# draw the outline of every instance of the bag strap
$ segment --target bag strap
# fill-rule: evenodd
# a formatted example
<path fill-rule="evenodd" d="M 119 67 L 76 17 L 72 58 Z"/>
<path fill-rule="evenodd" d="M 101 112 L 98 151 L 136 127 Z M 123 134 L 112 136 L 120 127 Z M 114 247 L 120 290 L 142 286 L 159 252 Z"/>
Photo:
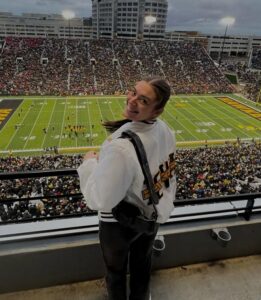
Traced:
<path fill-rule="evenodd" d="M 157 214 L 156 204 L 158 204 L 159 200 L 158 196 L 155 190 L 152 177 L 149 166 L 146 153 L 143 145 L 141 140 L 137 134 L 130 130 L 125 130 L 127 131 L 122 132 L 121 138 L 128 138 L 132 143 L 135 149 L 145 180 L 145 182 L 149 190 L 150 194 L 150 198 L 154 209 L 154 213 L 153 218 L 157 219 L 158 213 Z"/>

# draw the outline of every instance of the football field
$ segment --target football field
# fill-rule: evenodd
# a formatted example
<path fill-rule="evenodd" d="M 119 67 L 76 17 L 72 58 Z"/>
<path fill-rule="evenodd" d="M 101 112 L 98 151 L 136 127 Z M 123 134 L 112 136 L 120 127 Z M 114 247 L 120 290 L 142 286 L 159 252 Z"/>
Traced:
<path fill-rule="evenodd" d="M 88 96 L 90 97 L 1 97 L 0 102 L 0 155 L 11 152 L 16 153 L 38 153 L 46 149 L 57 147 L 60 152 L 80 152 L 92 147 L 99 147 L 107 136 L 106 132 L 101 123 L 106 120 L 114 120 L 121 119 L 126 97 Z M 245 140 L 261 139 L 261 109 L 252 102 L 234 95 L 226 96 L 193 95 L 191 96 L 173 96 L 166 107 L 161 117 L 175 132 L 179 147 L 207 143 L 212 144 L 239 139 Z"/>

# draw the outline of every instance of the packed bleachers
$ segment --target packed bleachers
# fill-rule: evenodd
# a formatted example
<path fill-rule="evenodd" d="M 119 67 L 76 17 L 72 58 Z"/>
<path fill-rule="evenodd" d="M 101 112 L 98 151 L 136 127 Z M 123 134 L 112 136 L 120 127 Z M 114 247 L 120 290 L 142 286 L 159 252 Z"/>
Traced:
<path fill-rule="evenodd" d="M 251 66 L 252 68 L 261 70 L 261 47 L 255 47 L 253 48 L 252 57 L 252 66 Z"/>
<path fill-rule="evenodd" d="M 243 87 L 242 93 L 249 99 L 255 102 L 259 101 L 258 100 L 258 98 L 261 88 L 261 83 L 260 74 L 258 77 L 258 75 L 254 70 L 249 68 L 246 61 L 243 63 L 241 62 L 226 61 L 222 63 L 221 68 L 222 72 L 232 72 L 236 74 L 237 74 L 239 81 L 244 84 L 244 89 Z"/>
<path fill-rule="evenodd" d="M 233 90 L 228 81 L 216 67 L 203 48 L 198 44 L 186 42 L 179 43 L 160 41 L 149 42 L 145 41 L 111 40 L 89 40 L 91 41 L 39 38 L 26 38 L 6 37 L 0 55 L 0 94 L 5 95 L 84 95 L 98 93 L 108 94 L 125 93 L 126 89 L 140 79 L 149 76 L 158 76 L 167 78 L 171 84 L 173 93 L 206 93 L 229 92 Z"/>
<path fill-rule="evenodd" d="M 13 180 L 4 180 L 0 181 L 0 218 L 2 221 L 19 220 L 24 220 L 34 218 L 60 216 L 91 212 L 84 200 L 73 196 L 80 192 L 78 176 L 60 176 L 58 177 L 25 178 Z M 14 157 L 0 158 L 0 172 L 16 172 L 21 171 L 26 172 L 32 170 L 43 170 L 63 168 L 76 168 L 82 161 L 82 157 L 78 155 L 73 156 L 51 155 L 46 155 L 37 157 Z M 36 198 L 42 196 L 46 197 L 43 199 L 38 199 L 27 201 L 16 201 L 12 203 L 1 204 L 1 201 L 12 198 L 15 199 L 21 199 L 34 197 Z M 66 194 L 70 196 L 59 197 Z"/>
<path fill-rule="evenodd" d="M 176 158 L 177 166 L 177 180 L 178 186 L 176 199 L 191 199 L 257 192 L 261 192 L 261 144 L 254 141 L 251 143 L 245 143 L 227 144 L 221 147 L 205 147 L 193 149 L 178 149 Z M 83 199 L 74 198 L 73 195 L 80 192 L 78 176 L 66 176 L 64 177 L 28 178 L 12 180 L 1 180 L 0 187 L 0 220 L 5 221 L 30 219 L 36 217 L 49 217 L 91 212 Z M 65 168 L 77 168 L 82 161 L 82 155 L 76 155 L 70 156 L 64 155 L 47 155 L 38 157 L 12 157 L 0 158 L 0 172 L 8 172 Z M 47 197 L 42 200 L 23 201 L 6 204 L 1 203 L 1 202 L 9 198 L 15 198 L 19 199 L 41 196 Z M 59 196 L 65 193 L 70 194 L 70 197 L 48 199 L 49 196 Z"/>
<path fill-rule="evenodd" d="M 178 184 L 177 199 L 188 199 L 210 197 L 217 197 L 222 195 L 245 194 L 243 193 L 261 192 L 261 144 L 252 143 L 248 144 L 244 143 L 238 143 L 236 144 L 228 144 L 222 147 L 210 147 L 179 150 L 177 156 L 178 173 L 177 180 Z"/>

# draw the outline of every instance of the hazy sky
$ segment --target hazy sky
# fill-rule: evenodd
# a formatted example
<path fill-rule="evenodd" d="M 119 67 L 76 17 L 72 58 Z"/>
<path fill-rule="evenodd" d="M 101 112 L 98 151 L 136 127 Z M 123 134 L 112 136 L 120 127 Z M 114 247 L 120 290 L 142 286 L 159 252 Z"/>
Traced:
<path fill-rule="evenodd" d="M 228 34 L 244 34 L 257 35 L 261 36 L 261 0 L 168 0 L 169 8 L 168 15 L 167 30 L 197 30 L 206 33 L 212 33 L 223 34 L 225 29 L 224 26 L 219 24 L 219 20 L 224 17 L 231 16 L 236 20 L 233 26 L 228 27 Z M 0 0 L 0 11 L 10 12 L 14 14 L 20 14 L 24 12 L 28 13 L 32 12 L 39 13 L 61 13 L 62 9 L 72 9 L 78 17 L 91 17 L 91 0 Z"/>

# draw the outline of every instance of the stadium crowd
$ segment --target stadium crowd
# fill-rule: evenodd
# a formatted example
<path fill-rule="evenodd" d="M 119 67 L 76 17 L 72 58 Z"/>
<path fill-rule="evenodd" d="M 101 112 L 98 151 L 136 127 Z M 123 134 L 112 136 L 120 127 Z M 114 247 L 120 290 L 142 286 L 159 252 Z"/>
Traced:
<path fill-rule="evenodd" d="M 37 217 L 47 217 L 68 215 L 69 214 L 86 213 L 90 212 L 85 202 L 82 198 L 75 195 L 80 192 L 78 177 L 74 176 L 60 176 L 57 177 L 25 178 L 13 180 L 6 180 L 0 182 L 0 217 L 2 221 L 13 220 L 29 219 Z M 37 157 L 14 157 L 0 158 L 0 172 L 16 172 L 21 171 L 26 172 L 32 170 L 43 170 L 63 168 L 76 168 L 82 162 L 82 157 L 78 155 L 74 156 L 50 155 L 45 155 Z M 43 196 L 47 197 L 43 199 L 36 199 L 28 201 L 15 201 L 11 203 L 1 204 L 1 201 L 8 199 L 8 198 L 17 199 L 42 197 Z M 59 197 L 66 194 L 69 196 Z M 53 198 L 48 197 L 53 196 Z"/>
<path fill-rule="evenodd" d="M 237 74 L 239 81 L 244 84 L 243 92 L 246 97 L 251 100 L 255 102 L 259 101 L 258 100 L 258 97 L 261 87 L 261 80 L 258 76 L 255 70 L 251 68 L 249 68 L 247 62 L 241 62 L 229 60 L 223 62 L 221 68 L 222 72 L 231 72 Z M 252 67 L 257 67 L 255 68 L 261 70 L 261 62 L 255 62 L 257 63 L 252 63 Z M 261 100 L 261 99 L 259 99 L 260 102 Z"/>
<path fill-rule="evenodd" d="M 252 60 L 252 68 L 261 70 L 261 48 L 259 47 L 255 47 L 254 49 L 253 47 Z"/>
<path fill-rule="evenodd" d="M 184 42 L 177 43 L 164 41 L 152 41 L 104 40 L 92 40 L 91 41 L 41 38 L 6 37 L 0 55 L 0 95 L 77 95 L 100 94 L 114 94 L 123 93 L 139 79 L 150 76 L 158 76 L 167 78 L 171 84 L 173 93 L 208 93 L 231 92 L 233 88 L 211 60 L 202 46 L 196 43 Z"/>
<path fill-rule="evenodd" d="M 176 171 L 178 187 L 177 190 L 177 199 L 192 199 L 244 193 L 261 192 L 261 144 L 254 141 L 250 143 L 244 143 L 240 142 L 219 147 L 204 147 L 192 149 L 178 149 L 176 157 L 177 167 Z M 3 180 L 0 182 L 0 219 L 3 221 L 16 221 L 29 219 L 37 217 L 48 217 L 91 212 L 82 198 L 75 197 L 74 194 L 80 193 L 79 182 L 77 176 L 67 176 L 63 177 L 29 178 L 12 180 Z M 0 172 L 10 172 L 51 169 L 70 168 L 77 168 L 83 160 L 81 155 L 46 155 L 37 157 L 12 157 L 0 158 Z M 1 203 L 8 199 L 24 199 L 22 198 L 35 197 L 36 199 L 28 201 L 18 201 Z M 55 198 L 55 196 L 61 196 L 65 193 L 70 195 L 59 198 Z M 41 201 L 36 197 L 44 197 Z M 49 198 L 49 196 L 54 196 L 54 198 Z"/>
<path fill-rule="evenodd" d="M 239 143 L 235 144 L 228 144 L 222 147 L 210 147 L 179 150 L 176 157 L 178 167 L 177 174 L 178 189 L 177 190 L 177 199 L 188 199 L 210 197 L 215 197 L 223 195 L 231 195 L 240 193 L 242 194 L 246 193 L 261 192 L 261 144 L 251 143 Z"/>

